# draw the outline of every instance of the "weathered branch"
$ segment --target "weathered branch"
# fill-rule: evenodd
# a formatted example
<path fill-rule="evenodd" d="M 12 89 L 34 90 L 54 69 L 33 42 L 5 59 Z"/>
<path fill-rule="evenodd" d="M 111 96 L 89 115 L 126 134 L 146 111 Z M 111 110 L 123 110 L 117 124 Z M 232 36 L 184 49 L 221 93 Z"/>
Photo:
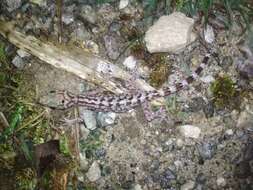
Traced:
<path fill-rule="evenodd" d="M 117 66 L 101 58 L 90 53 L 84 51 L 80 49 L 72 47 L 61 46 L 57 46 L 49 42 L 45 42 L 38 39 L 32 36 L 26 35 L 16 30 L 12 22 L 6 22 L 0 21 L 0 34 L 13 44 L 19 48 L 30 53 L 32 55 L 49 64 L 53 66 L 64 70 L 72 73 L 89 82 L 93 83 L 102 87 L 114 93 L 121 93 L 123 89 L 119 89 L 115 83 L 110 78 L 104 77 L 109 74 L 113 77 L 119 78 L 123 80 L 129 80 L 132 76 Z M 153 88 L 142 80 L 138 79 L 135 82 L 137 87 L 144 90 L 150 90 Z M 99 68 L 109 68 L 110 73 L 106 73 L 102 74 L 99 72 Z"/>

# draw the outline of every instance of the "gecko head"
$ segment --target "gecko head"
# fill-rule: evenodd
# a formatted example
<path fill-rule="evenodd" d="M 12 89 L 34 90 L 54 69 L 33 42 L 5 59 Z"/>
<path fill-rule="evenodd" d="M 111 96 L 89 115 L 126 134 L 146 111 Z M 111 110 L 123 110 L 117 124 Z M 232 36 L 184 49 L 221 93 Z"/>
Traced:
<path fill-rule="evenodd" d="M 41 104 L 45 106 L 49 107 L 53 109 L 66 109 L 72 107 L 74 104 L 73 100 L 75 96 L 75 95 L 65 90 L 53 90 L 55 91 L 51 91 L 45 95 L 40 97 L 39 102 Z"/>

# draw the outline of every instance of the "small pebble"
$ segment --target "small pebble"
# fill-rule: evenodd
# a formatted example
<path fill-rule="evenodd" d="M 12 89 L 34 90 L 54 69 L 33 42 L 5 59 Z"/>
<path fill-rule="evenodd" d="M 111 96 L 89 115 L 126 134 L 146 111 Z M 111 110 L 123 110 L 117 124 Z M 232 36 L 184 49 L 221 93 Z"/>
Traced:
<path fill-rule="evenodd" d="M 123 9 L 127 7 L 129 3 L 129 0 L 120 0 L 119 7 L 119 9 Z"/>
<path fill-rule="evenodd" d="M 179 130 L 182 136 L 183 135 L 184 137 L 191 138 L 195 138 L 195 139 L 199 138 L 201 132 L 200 128 L 192 125 L 182 125 L 184 126 L 180 126 L 179 129 Z"/>
<path fill-rule="evenodd" d="M 204 76 L 200 78 L 201 81 L 208 84 L 216 80 L 215 79 L 212 75 L 206 75 L 208 76 Z"/>
<path fill-rule="evenodd" d="M 136 184 L 133 189 L 134 190 L 142 190 L 141 185 L 137 184 Z"/>
<path fill-rule="evenodd" d="M 79 154 L 80 160 L 80 169 L 83 170 L 87 170 L 87 169 L 89 165 L 88 161 L 87 160 L 86 156 L 84 152 L 82 152 Z"/>
<path fill-rule="evenodd" d="M 86 128 L 90 130 L 95 130 L 97 127 L 96 117 L 96 113 L 92 111 L 84 109 L 85 108 L 81 108 L 79 109 L 81 118 L 82 120 L 83 118 Z"/>
<path fill-rule="evenodd" d="M 234 133 L 232 129 L 229 129 L 225 131 L 225 134 L 229 136 L 232 136 Z"/>
<path fill-rule="evenodd" d="M 215 39 L 214 31 L 213 30 L 212 26 L 209 25 L 208 24 L 204 30 L 204 37 L 206 42 L 208 43 L 212 43 Z"/>
<path fill-rule="evenodd" d="M 211 143 L 207 143 L 206 142 L 202 143 L 202 144 L 198 146 L 198 150 L 200 155 L 202 158 L 202 159 L 206 160 L 207 159 L 211 159 L 213 157 L 216 147 L 217 146 L 215 146 Z"/>
<path fill-rule="evenodd" d="M 94 161 L 88 171 L 86 175 L 89 180 L 89 181 L 94 182 L 98 180 L 101 176 L 101 171 L 99 165 L 96 161 Z"/>
<path fill-rule="evenodd" d="M 115 123 L 116 121 L 116 115 L 117 117 L 116 113 L 112 112 L 106 112 L 108 113 L 103 112 L 99 112 L 97 116 L 97 120 L 100 127 L 104 127 L 109 126 Z"/>
<path fill-rule="evenodd" d="M 183 140 L 179 138 L 179 139 L 176 140 L 176 144 L 178 148 L 179 148 L 183 147 L 184 143 L 184 141 Z"/>
<path fill-rule="evenodd" d="M 195 184 L 195 182 L 190 180 L 191 181 L 189 181 L 181 186 L 180 189 L 181 190 L 192 190 L 194 188 Z"/>
<path fill-rule="evenodd" d="M 132 56 L 127 57 L 124 61 L 123 64 L 127 69 L 132 70 L 136 67 L 136 59 Z"/>
<path fill-rule="evenodd" d="M 162 188 L 169 188 L 171 185 L 171 181 L 176 179 L 176 176 L 172 170 L 168 169 L 167 169 L 161 174 L 160 175 L 160 184 Z"/>
<path fill-rule="evenodd" d="M 21 58 L 28 57 L 31 55 L 29 53 L 21 49 L 19 49 L 18 51 L 17 49 L 17 53 Z"/>
<path fill-rule="evenodd" d="M 222 177 L 218 177 L 216 181 L 217 185 L 223 187 L 226 185 L 226 180 Z"/>
<path fill-rule="evenodd" d="M 25 65 L 25 63 L 23 59 L 19 56 L 17 54 L 17 57 L 16 55 L 12 61 L 12 64 L 19 69 L 23 69 Z"/>

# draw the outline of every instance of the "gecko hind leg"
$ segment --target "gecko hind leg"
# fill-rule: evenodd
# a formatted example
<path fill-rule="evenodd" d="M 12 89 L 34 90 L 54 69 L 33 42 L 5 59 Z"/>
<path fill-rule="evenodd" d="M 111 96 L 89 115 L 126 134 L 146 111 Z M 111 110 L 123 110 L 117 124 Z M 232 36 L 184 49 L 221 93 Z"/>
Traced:
<path fill-rule="evenodd" d="M 154 112 L 155 111 L 153 111 L 150 103 L 148 102 L 144 102 L 142 105 L 143 111 L 145 116 L 147 120 L 148 121 L 150 122 L 155 119 L 159 119 L 159 122 L 166 121 L 168 124 L 169 122 L 167 111 L 163 106 L 159 108 L 160 109 Z"/>

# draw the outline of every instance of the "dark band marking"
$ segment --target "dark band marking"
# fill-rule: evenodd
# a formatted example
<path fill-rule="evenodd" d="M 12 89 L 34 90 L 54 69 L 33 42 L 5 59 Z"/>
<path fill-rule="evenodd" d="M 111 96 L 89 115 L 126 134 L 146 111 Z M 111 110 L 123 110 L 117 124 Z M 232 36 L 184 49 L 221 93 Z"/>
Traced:
<path fill-rule="evenodd" d="M 177 91 L 182 89 L 183 88 L 183 84 L 182 83 L 178 83 L 176 84 L 175 84 Z"/>
<path fill-rule="evenodd" d="M 193 82 L 194 80 L 193 76 L 190 76 L 186 78 L 186 80 L 188 83 L 188 84 Z"/>
<path fill-rule="evenodd" d="M 195 71 L 196 74 L 198 75 L 202 72 L 203 68 L 202 67 L 198 67 Z"/>

